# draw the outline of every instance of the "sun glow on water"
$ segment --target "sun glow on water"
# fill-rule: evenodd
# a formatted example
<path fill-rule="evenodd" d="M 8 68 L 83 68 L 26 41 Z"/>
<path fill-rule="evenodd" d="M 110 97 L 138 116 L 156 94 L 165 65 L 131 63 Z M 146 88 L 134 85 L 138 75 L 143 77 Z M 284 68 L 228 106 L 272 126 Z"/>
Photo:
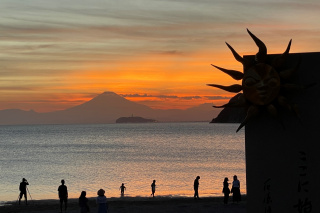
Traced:
<path fill-rule="evenodd" d="M 3 126 L 0 131 L 2 136 L 0 145 L 1 175 L 1 181 L 0 186 L 3 190 L 0 196 L 1 201 L 15 200 L 19 193 L 18 184 L 24 176 L 30 183 L 29 189 L 33 199 L 57 199 L 57 191 L 61 179 L 65 179 L 69 192 L 69 197 L 78 198 L 81 191 L 86 190 L 88 197 L 96 196 L 96 191 L 103 187 L 106 191 L 107 197 L 120 197 L 120 184 L 124 182 L 126 187 L 125 196 L 150 196 L 152 179 L 156 179 L 156 196 L 193 196 L 193 180 L 198 174 L 201 178 L 199 192 L 200 196 L 221 196 L 223 178 L 228 176 L 230 181 L 236 173 L 241 181 L 242 193 L 246 193 L 244 145 L 244 132 L 235 133 L 237 124 L 180 123 L 157 123 L 153 124 L 117 124 L 95 125 L 55 125 L 33 126 Z"/>

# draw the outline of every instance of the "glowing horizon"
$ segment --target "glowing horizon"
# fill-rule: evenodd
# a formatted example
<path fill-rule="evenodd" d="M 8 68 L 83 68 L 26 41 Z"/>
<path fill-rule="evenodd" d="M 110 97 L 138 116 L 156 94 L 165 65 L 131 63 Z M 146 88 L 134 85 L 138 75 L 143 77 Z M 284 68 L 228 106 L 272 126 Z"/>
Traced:
<path fill-rule="evenodd" d="M 44 112 L 66 109 L 83 103 L 106 91 L 111 91 L 123 96 L 129 100 L 138 102 L 153 108 L 162 109 L 176 108 L 183 109 L 204 103 L 223 104 L 234 95 L 205 85 L 216 81 L 225 86 L 238 83 L 209 64 L 214 64 L 221 67 L 242 71 L 241 64 L 235 61 L 230 51 L 224 43 L 226 40 L 241 55 L 256 54 L 257 48 L 246 32 L 247 27 L 268 46 L 268 54 L 283 52 L 290 39 L 294 39 L 290 52 L 319 52 L 315 44 L 320 42 L 319 15 L 320 3 L 292 1 L 257 1 L 247 0 L 240 2 L 176 1 L 161 1 L 145 0 L 134 2 L 125 0 L 120 2 L 94 0 L 89 2 L 67 1 L 30 0 L 22 2 L 15 0 L 4 0 L 0 9 L 0 80 L 0 110 L 14 108 Z"/>

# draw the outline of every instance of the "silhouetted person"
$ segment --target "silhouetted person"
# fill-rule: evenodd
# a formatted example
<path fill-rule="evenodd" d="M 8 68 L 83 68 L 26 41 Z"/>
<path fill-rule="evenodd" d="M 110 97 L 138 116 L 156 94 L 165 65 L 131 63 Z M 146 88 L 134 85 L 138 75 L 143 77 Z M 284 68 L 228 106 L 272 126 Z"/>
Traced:
<path fill-rule="evenodd" d="M 79 199 L 80 213 L 86 213 L 90 212 L 90 209 L 88 205 L 88 198 L 86 198 L 86 191 L 82 191 L 80 196 Z"/>
<path fill-rule="evenodd" d="M 199 182 L 200 176 L 197 176 L 195 180 L 194 181 L 194 197 L 195 199 L 199 199 L 199 192 L 198 194 Z"/>
<path fill-rule="evenodd" d="M 224 193 L 224 204 L 228 204 L 228 202 L 230 191 L 229 186 L 228 179 L 226 176 L 223 183 L 223 188 L 222 192 Z"/>
<path fill-rule="evenodd" d="M 236 175 L 234 175 L 233 180 L 234 178 L 232 185 L 231 193 L 233 193 L 233 202 L 237 202 L 241 201 L 240 186 L 240 181 L 238 180 Z"/>
<path fill-rule="evenodd" d="M 58 193 L 60 201 L 60 210 L 62 213 L 62 207 L 64 201 L 65 208 L 65 212 L 67 209 L 68 193 L 67 186 L 65 185 L 65 181 L 63 180 L 61 180 L 61 184 L 63 184 L 58 187 Z"/>
<path fill-rule="evenodd" d="M 125 195 L 124 194 L 124 192 L 126 188 L 124 185 L 124 184 L 123 182 L 119 189 L 121 190 L 121 196 Z"/>
<path fill-rule="evenodd" d="M 21 200 L 23 195 L 24 195 L 26 204 L 27 206 L 27 185 L 29 185 L 29 184 L 25 178 L 23 178 L 22 181 L 19 186 L 20 193 L 19 198 L 19 204 L 20 206 L 20 202 Z"/>
<path fill-rule="evenodd" d="M 99 189 L 97 193 L 98 197 L 97 196 L 96 201 L 98 205 L 98 213 L 107 213 L 108 208 L 107 201 L 105 194 L 105 191 L 103 189 Z"/>
<path fill-rule="evenodd" d="M 151 195 L 154 197 L 156 186 L 155 182 L 157 181 L 155 180 L 154 179 L 151 185 L 151 191 L 152 191 Z"/>

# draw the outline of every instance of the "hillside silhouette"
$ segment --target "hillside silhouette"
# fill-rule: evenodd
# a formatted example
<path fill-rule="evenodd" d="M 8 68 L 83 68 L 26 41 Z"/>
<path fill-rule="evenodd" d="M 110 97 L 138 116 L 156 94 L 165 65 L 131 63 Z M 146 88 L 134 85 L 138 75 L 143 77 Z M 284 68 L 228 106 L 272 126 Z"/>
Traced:
<path fill-rule="evenodd" d="M 211 123 L 241 123 L 245 118 L 247 113 L 247 108 L 245 107 L 225 107 L 218 115 L 218 116 L 212 119 Z M 231 98 L 229 102 L 233 102 L 237 100 L 240 95 L 241 94 L 238 94 Z"/>
<path fill-rule="evenodd" d="M 150 119 L 154 119 L 160 122 L 172 122 L 211 121 L 212 118 L 217 116 L 221 110 L 213 108 L 211 103 L 204 104 L 184 110 L 174 109 L 163 110 L 157 109 L 153 109 L 147 106 L 128 100 L 113 92 L 104 92 L 89 101 L 77 106 L 63 110 L 44 113 L 40 113 L 33 111 L 27 111 L 16 109 L 12 109 L 0 110 L 0 125 L 34 124 L 90 124 L 111 123 L 115 123 L 119 117 L 135 116 L 139 116 Z"/>

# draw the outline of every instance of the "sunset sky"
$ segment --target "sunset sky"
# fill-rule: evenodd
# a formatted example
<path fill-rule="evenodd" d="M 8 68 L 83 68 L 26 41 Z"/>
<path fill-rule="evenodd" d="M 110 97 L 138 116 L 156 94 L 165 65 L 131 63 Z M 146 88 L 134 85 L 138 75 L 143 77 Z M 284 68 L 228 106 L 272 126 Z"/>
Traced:
<path fill-rule="evenodd" d="M 242 66 L 235 59 L 225 43 L 226 40 L 240 55 L 255 54 L 258 49 L 246 31 L 246 27 L 265 43 L 269 53 L 281 53 L 285 50 L 290 39 L 293 39 L 291 52 L 320 52 L 320 1 L 270 0 L 119 0 L 0 0 L 0 109 L 14 108 L 44 112 L 65 109 L 82 103 L 106 91 L 112 91 L 130 100 L 139 102 L 154 108 L 185 108 L 204 103 L 222 104 L 235 94 L 206 86 L 209 82 L 225 85 L 240 83 L 209 65 L 214 64 L 222 67 L 242 71 Z"/>

